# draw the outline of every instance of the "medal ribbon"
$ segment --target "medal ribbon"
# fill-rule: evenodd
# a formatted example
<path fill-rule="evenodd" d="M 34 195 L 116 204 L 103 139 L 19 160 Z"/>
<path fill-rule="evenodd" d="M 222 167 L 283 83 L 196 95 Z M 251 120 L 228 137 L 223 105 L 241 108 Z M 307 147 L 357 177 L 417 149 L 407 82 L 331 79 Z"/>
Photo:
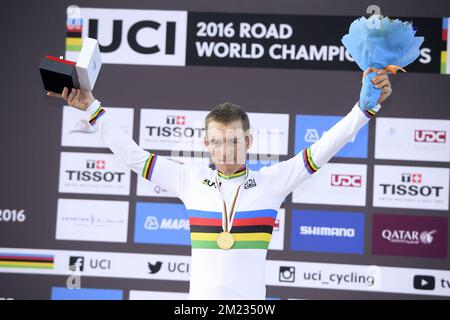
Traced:
<path fill-rule="evenodd" d="M 237 201 L 240 190 L 248 175 L 248 169 L 246 166 L 246 174 L 243 180 L 235 192 L 232 202 L 230 210 L 230 212 L 227 211 L 227 206 L 220 189 L 220 185 L 219 180 L 217 175 L 215 179 L 217 189 L 219 192 L 223 202 L 222 226 L 225 232 L 230 232 L 231 230 L 233 220 Z"/>

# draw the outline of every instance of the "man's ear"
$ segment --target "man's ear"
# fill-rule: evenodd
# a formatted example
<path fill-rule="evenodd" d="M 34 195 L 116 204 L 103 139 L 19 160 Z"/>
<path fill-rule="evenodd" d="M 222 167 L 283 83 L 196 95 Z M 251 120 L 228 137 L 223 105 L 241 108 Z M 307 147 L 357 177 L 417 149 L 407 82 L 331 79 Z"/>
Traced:
<path fill-rule="evenodd" d="M 245 137 L 246 145 L 246 150 L 249 150 L 251 147 L 253 143 L 253 138 L 252 134 L 248 133 L 248 135 L 247 133 Z"/>
<path fill-rule="evenodd" d="M 205 134 L 204 140 L 204 144 L 207 148 L 209 144 L 209 142 Z"/>

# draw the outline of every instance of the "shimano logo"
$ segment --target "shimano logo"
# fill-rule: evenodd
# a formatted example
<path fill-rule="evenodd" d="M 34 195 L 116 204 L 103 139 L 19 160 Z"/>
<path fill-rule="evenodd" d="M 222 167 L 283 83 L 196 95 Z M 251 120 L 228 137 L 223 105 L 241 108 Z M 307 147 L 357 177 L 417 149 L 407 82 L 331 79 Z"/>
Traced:
<path fill-rule="evenodd" d="M 353 228 L 342 228 L 328 227 L 306 226 L 301 226 L 300 229 L 300 234 L 303 235 L 319 236 L 340 237 L 344 237 L 351 238 L 355 237 L 355 229 Z"/>

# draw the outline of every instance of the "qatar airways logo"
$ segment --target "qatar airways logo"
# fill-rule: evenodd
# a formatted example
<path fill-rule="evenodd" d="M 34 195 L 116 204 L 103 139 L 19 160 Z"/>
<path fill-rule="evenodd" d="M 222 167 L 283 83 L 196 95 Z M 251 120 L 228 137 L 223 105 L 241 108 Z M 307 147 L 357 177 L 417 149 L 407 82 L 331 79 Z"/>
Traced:
<path fill-rule="evenodd" d="M 331 177 L 331 186 L 340 187 L 361 187 L 362 185 L 362 176 L 360 175 L 339 174 L 338 174 L 332 174 Z"/>
<path fill-rule="evenodd" d="M 415 131 L 414 129 L 414 142 L 429 143 L 446 143 L 446 131 L 442 130 L 420 130 L 416 129 Z"/>
<path fill-rule="evenodd" d="M 423 244 L 427 245 L 432 243 L 434 239 L 434 236 L 437 232 L 437 230 L 425 231 L 421 232 L 417 231 L 403 230 L 398 230 L 384 229 L 382 232 L 382 238 L 392 243 L 401 244 L 410 244 L 414 245 Z"/>

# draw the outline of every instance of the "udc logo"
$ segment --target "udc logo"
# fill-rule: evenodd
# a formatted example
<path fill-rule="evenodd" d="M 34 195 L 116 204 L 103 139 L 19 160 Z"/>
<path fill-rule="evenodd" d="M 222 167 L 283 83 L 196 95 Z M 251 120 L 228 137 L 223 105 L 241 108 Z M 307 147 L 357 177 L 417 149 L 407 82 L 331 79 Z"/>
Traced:
<path fill-rule="evenodd" d="M 187 11 L 139 10 L 108 9 L 94 8 L 81 8 L 81 21 L 83 21 L 83 34 L 98 41 L 103 63 L 131 64 L 142 65 L 174 65 L 185 66 L 187 23 Z"/>
<path fill-rule="evenodd" d="M 295 282 L 295 267 L 291 266 L 280 266 L 279 273 L 279 282 Z"/>

